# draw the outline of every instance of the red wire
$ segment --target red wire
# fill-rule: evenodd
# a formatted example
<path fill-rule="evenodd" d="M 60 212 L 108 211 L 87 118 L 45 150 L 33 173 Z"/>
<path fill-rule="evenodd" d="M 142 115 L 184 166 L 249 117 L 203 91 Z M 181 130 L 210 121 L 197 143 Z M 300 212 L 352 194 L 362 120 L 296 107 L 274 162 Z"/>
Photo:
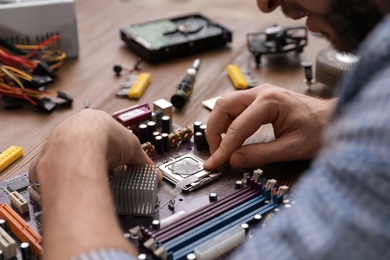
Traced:
<path fill-rule="evenodd" d="M 55 35 L 50 37 L 44 41 L 39 44 L 36 48 L 29 53 L 25 55 L 24 55 L 20 57 L 26 58 L 30 58 L 36 54 L 41 48 L 54 43 L 58 41 L 60 39 L 60 35 L 58 34 Z"/>

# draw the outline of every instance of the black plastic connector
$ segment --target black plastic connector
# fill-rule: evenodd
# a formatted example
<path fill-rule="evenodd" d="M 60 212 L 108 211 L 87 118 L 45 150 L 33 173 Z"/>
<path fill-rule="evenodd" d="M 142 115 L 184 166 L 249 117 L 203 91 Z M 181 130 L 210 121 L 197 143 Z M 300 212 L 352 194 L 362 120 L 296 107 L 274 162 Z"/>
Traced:
<path fill-rule="evenodd" d="M 52 78 L 56 78 L 54 77 L 56 76 L 54 70 L 50 68 L 50 66 L 44 61 L 40 61 L 37 66 L 32 73 L 32 74 L 42 76 L 48 76 Z"/>

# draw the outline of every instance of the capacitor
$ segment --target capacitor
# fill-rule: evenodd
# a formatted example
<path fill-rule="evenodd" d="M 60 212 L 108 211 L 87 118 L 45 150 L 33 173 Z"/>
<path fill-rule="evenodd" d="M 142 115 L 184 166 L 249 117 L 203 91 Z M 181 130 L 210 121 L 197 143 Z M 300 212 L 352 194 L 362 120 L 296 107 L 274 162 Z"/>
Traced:
<path fill-rule="evenodd" d="M 208 144 L 206 136 L 206 133 L 207 125 L 203 124 L 199 127 L 199 131 L 203 133 L 203 139 L 205 148 L 208 148 Z"/>
<path fill-rule="evenodd" d="M 200 151 L 204 150 L 205 147 L 203 133 L 201 132 L 196 132 L 195 135 L 194 139 L 195 143 L 195 145 L 198 151 Z"/>
<path fill-rule="evenodd" d="M 260 222 L 261 218 L 262 220 L 262 215 L 260 214 L 255 214 L 253 218 L 254 222 L 256 223 Z"/>
<path fill-rule="evenodd" d="M 139 139 L 141 144 L 147 142 L 148 140 L 148 126 L 145 124 L 140 124 L 138 128 L 139 128 Z"/>
<path fill-rule="evenodd" d="M 143 253 L 138 255 L 138 260 L 146 260 L 147 259 L 147 255 Z"/>
<path fill-rule="evenodd" d="M 163 140 L 162 136 L 158 135 L 159 136 L 155 136 L 155 145 L 157 153 L 158 154 L 162 154 L 164 153 Z"/>
<path fill-rule="evenodd" d="M 156 131 L 155 130 L 152 134 L 152 140 L 154 141 L 150 142 L 154 145 L 156 145 L 155 141 L 157 136 L 160 136 L 160 132 Z"/>
<path fill-rule="evenodd" d="M 209 195 L 209 200 L 210 202 L 214 202 L 217 201 L 218 197 L 217 193 L 213 192 L 212 191 Z"/>
<path fill-rule="evenodd" d="M 0 260 L 4 260 L 4 257 L 3 252 L 4 251 L 0 250 Z"/>
<path fill-rule="evenodd" d="M 123 236 L 125 239 L 130 239 L 131 238 L 131 234 L 129 233 L 124 233 Z"/>
<path fill-rule="evenodd" d="M 148 140 L 149 142 L 153 142 L 154 138 L 153 137 L 153 132 L 155 132 L 156 126 L 156 122 L 152 121 L 150 121 L 147 123 L 148 131 Z"/>
<path fill-rule="evenodd" d="M 6 220 L 4 219 L 0 219 L 0 226 L 4 231 L 8 232 L 7 229 Z"/>
<path fill-rule="evenodd" d="M 305 81 L 307 84 L 311 84 L 313 79 L 313 76 L 312 63 L 308 61 L 303 61 L 302 63 L 301 61 L 301 66 L 303 67 L 305 75 Z"/>
<path fill-rule="evenodd" d="M 189 260 L 196 260 L 196 255 L 193 253 L 191 253 L 187 255 L 186 259 Z"/>
<path fill-rule="evenodd" d="M 235 183 L 235 189 L 241 189 L 243 186 L 243 182 L 241 180 L 237 180 Z"/>
<path fill-rule="evenodd" d="M 170 130 L 171 121 L 169 116 L 166 115 L 162 117 L 161 120 L 162 133 L 168 133 L 172 132 Z"/>
<path fill-rule="evenodd" d="M 169 152 L 170 148 L 169 141 L 169 134 L 165 133 L 164 133 L 160 136 L 162 136 L 163 144 L 163 148 L 164 152 Z"/>
<path fill-rule="evenodd" d="M 156 219 L 152 221 L 152 227 L 155 231 L 156 230 L 160 228 L 160 221 Z"/>
<path fill-rule="evenodd" d="M 177 90 L 173 96 L 171 98 L 171 102 L 174 107 L 178 108 L 182 108 L 185 104 L 192 91 L 193 86 L 195 82 L 196 75 L 200 65 L 200 60 L 196 59 L 190 68 L 187 69 L 186 74 L 182 81 L 180 83 L 177 88 Z"/>
<path fill-rule="evenodd" d="M 31 260 L 31 255 L 30 246 L 28 242 L 23 242 L 22 244 L 21 242 L 20 248 L 22 256 L 22 259 L 25 260 Z"/>
<path fill-rule="evenodd" d="M 243 229 L 244 229 L 246 234 L 248 233 L 249 229 L 249 224 L 245 223 L 243 223 L 239 226 Z"/>
<path fill-rule="evenodd" d="M 200 121 L 196 121 L 193 123 L 193 127 L 194 133 L 200 132 L 199 131 L 199 129 L 202 124 L 202 122 Z"/>

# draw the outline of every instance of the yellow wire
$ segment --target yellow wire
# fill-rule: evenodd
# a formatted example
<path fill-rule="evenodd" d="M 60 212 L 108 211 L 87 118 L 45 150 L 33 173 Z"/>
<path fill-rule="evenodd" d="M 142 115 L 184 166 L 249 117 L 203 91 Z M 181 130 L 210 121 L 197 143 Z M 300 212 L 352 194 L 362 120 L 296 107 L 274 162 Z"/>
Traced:
<path fill-rule="evenodd" d="M 4 65 L 2 66 L 8 70 L 12 71 L 17 74 L 18 74 L 19 77 L 24 79 L 28 81 L 31 81 L 33 77 L 30 75 L 20 70 L 13 67 L 6 65 Z"/>
<path fill-rule="evenodd" d="M 2 71 L 16 82 L 23 91 L 24 89 L 24 87 L 22 83 L 11 73 L 5 68 L 4 67 L 3 65 L 0 69 L 2 70 L 0 71 Z"/>

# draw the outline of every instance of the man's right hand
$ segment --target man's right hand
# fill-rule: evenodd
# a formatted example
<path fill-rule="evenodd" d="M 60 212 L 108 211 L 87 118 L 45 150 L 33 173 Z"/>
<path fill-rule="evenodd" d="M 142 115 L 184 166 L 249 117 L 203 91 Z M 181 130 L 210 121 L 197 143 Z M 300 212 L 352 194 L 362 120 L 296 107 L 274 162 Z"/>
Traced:
<path fill-rule="evenodd" d="M 304 160 L 313 158 L 321 146 L 321 131 L 328 121 L 335 102 L 334 100 L 325 100 L 311 97 L 271 85 L 266 84 L 244 91 L 238 91 L 227 94 L 218 99 L 210 116 L 207 123 L 207 138 L 212 155 L 204 164 L 205 169 L 213 169 L 229 162 L 232 168 L 255 167 L 269 163 L 280 161 Z M 261 126 L 268 123 L 272 123 L 276 140 L 266 143 L 243 145 L 244 141 L 258 130 Z"/>

